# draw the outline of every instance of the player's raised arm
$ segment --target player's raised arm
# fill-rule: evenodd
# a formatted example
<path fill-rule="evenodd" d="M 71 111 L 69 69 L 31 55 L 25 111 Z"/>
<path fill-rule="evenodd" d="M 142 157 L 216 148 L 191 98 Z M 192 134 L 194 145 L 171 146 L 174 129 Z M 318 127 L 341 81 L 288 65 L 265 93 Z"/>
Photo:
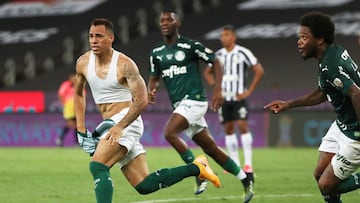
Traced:
<path fill-rule="evenodd" d="M 299 97 L 298 98 L 284 101 L 276 100 L 269 103 L 264 106 L 264 109 L 268 109 L 274 112 L 274 113 L 278 113 L 285 110 L 298 107 L 309 106 L 313 106 L 321 103 L 326 101 L 326 94 L 319 89 L 317 89 L 312 92 L 303 96 Z"/>

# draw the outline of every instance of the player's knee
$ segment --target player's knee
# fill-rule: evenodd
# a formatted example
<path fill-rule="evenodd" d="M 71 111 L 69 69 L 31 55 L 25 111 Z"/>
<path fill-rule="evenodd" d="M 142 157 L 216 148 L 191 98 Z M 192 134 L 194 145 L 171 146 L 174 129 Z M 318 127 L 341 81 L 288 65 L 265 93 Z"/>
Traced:
<path fill-rule="evenodd" d="M 166 132 L 164 134 L 165 139 L 168 140 L 171 138 L 171 134 L 170 134 Z"/>
<path fill-rule="evenodd" d="M 164 136 L 167 141 L 171 142 L 173 140 L 177 139 L 177 135 L 175 133 L 167 132 L 165 130 Z"/>
<path fill-rule="evenodd" d="M 334 189 L 333 185 L 329 183 L 330 182 L 324 179 L 326 178 L 321 178 L 323 179 L 319 179 L 318 184 L 320 191 L 321 189 L 322 194 L 330 195 L 333 194 L 334 190 Z"/>
<path fill-rule="evenodd" d="M 319 181 L 320 178 L 322 173 L 319 171 L 315 169 L 313 174 L 316 181 Z"/>
<path fill-rule="evenodd" d="M 231 135 L 235 133 L 235 132 L 234 128 L 227 128 L 224 130 L 226 135 Z"/>

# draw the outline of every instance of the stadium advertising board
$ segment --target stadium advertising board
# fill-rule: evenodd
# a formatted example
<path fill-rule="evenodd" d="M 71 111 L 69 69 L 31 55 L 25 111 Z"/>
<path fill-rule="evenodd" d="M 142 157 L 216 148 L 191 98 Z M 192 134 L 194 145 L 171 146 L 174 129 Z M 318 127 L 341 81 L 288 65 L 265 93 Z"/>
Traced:
<path fill-rule="evenodd" d="M 0 132 L 0 146 L 11 147 L 15 146 L 18 147 L 35 146 L 44 147 L 55 146 L 55 140 L 60 133 L 65 123 L 62 118 L 61 114 L 6 114 L 0 117 L 0 128 L 2 129 Z M 146 113 L 142 115 L 144 123 L 145 129 L 142 139 L 142 144 L 146 146 L 169 147 L 169 145 L 163 135 L 164 126 L 170 114 L 168 113 Z M 254 135 L 254 147 L 261 147 L 265 146 L 266 134 L 264 130 L 264 113 L 253 113 L 249 121 L 250 126 L 253 130 Z M 206 116 L 210 131 L 216 141 L 220 146 L 224 146 L 224 134 L 216 113 L 210 113 Z M 100 114 L 87 114 L 86 119 L 86 125 L 88 129 L 92 131 L 101 120 Z M 64 140 L 64 146 L 76 146 L 77 144 L 71 130 Z M 184 135 L 183 138 L 188 142 L 191 147 L 196 145 Z"/>
<path fill-rule="evenodd" d="M 0 132 L 0 146 L 13 147 L 41 147 L 56 146 L 55 141 L 58 135 L 60 135 L 64 125 L 65 125 L 65 121 L 63 119 L 62 114 L 8 114 L 0 116 L 0 128 L 2 129 Z M 96 114 L 92 115 L 87 115 L 86 124 L 89 129 L 94 129 L 97 124 L 101 121 L 101 117 Z M 64 142 L 64 146 L 72 146 L 77 145 L 74 135 L 70 135 L 74 132 L 70 130 L 66 136 Z"/>
<path fill-rule="evenodd" d="M 268 136 L 268 146 L 318 146 L 320 143 L 322 138 L 326 133 L 331 124 L 335 118 L 335 113 L 328 111 L 317 111 L 316 113 L 309 111 L 290 111 L 275 115 L 271 113 L 268 113 L 269 117 Z"/>
<path fill-rule="evenodd" d="M 165 124 L 170 115 L 169 113 L 161 113 L 163 114 L 155 113 L 149 113 L 141 115 L 144 121 L 145 130 L 144 135 L 142 138 L 142 144 L 150 146 L 169 146 L 163 135 L 163 132 Z M 265 126 L 265 120 L 264 113 L 260 112 L 255 112 L 250 115 L 249 120 L 249 126 L 254 136 L 254 147 L 264 147 L 266 144 L 266 134 L 264 126 Z M 209 112 L 205 117 L 211 134 L 217 143 L 221 146 L 225 146 L 224 142 L 225 140 L 225 135 L 223 131 L 223 127 L 219 121 L 218 114 L 213 112 Z M 192 140 L 185 135 L 181 137 L 191 146 L 196 146 Z"/>
<path fill-rule="evenodd" d="M 12 112 L 22 113 L 26 112 L 31 113 L 39 113 L 44 112 L 45 107 L 45 103 L 44 94 L 42 91 L 3 91 L 5 92 L 0 92 L 0 113 L 14 113 Z"/>

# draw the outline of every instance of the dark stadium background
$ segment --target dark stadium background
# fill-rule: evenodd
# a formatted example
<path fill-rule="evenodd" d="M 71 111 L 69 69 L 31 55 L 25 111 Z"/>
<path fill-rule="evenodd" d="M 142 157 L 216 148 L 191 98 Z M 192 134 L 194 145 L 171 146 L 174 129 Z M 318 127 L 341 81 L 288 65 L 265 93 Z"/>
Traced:
<path fill-rule="evenodd" d="M 136 61 L 145 80 L 148 78 L 148 59 L 151 48 L 162 40 L 157 27 L 157 15 L 163 6 L 170 6 L 178 9 L 183 15 L 183 23 L 179 33 L 199 40 L 215 51 L 221 46 L 217 38 L 218 29 L 230 23 L 236 28 L 240 43 L 253 51 L 265 68 L 265 76 L 256 93 L 249 99 L 252 112 L 250 123 L 253 130 L 258 131 L 258 147 L 279 145 L 314 146 L 318 145 L 322 135 L 335 116 L 327 103 L 314 107 L 293 110 L 278 117 L 263 111 L 262 105 L 274 98 L 284 99 L 297 96 L 316 88 L 317 81 L 316 60 L 303 61 L 299 56 L 296 43 L 296 31 L 299 18 L 303 13 L 316 10 L 328 13 L 335 20 L 337 33 L 335 42 L 347 48 L 354 59 L 359 63 L 360 59 L 358 36 L 360 29 L 360 2 L 355 0 L 328 1 L 324 0 L 307 1 L 295 0 L 280 5 L 278 0 L 261 1 L 257 0 L 242 1 L 228 0 L 185 0 L 181 1 L 149 0 L 115 1 L 117 0 L 90 1 L 94 7 L 81 13 L 70 13 L 76 11 L 77 7 L 64 6 L 63 2 L 78 2 L 80 1 L 32 0 L 0 1 L 0 20 L 1 24 L 0 35 L 0 91 L 5 93 L 11 91 L 39 91 L 44 93 L 45 110 L 42 114 L 26 113 L 0 113 L 0 125 L 4 130 L 0 132 L 0 146 L 54 146 L 53 139 L 63 122 L 56 96 L 57 88 L 70 72 L 74 72 L 75 60 L 87 47 L 87 33 L 90 21 L 96 17 L 106 17 L 114 22 L 116 34 L 115 48 L 127 54 Z M 171 110 L 166 93 L 160 92 L 158 105 L 150 106 L 144 114 L 146 129 L 150 129 L 144 139 L 150 145 L 167 146 L 161 138 L 162 123 L 155 124 L 151 121 L 155 118 L 166 119 Z M 215 113 L 209 112 L 208 118 L 214 136 L 222 144 L 222 131 Z M 88 112 L 93 118 L 89 122 L 89 129 L 95 126 L 98 119 L 94 104 L 90 101 L 88 105 Z M 12 99 L 3 96 L 0 101 Z M 210 96 L 212 90 L 207 87 Z M 31 100 L 30 96 L 23 100 Z M 73 144 L 68 139 L 68 145 Z"/>

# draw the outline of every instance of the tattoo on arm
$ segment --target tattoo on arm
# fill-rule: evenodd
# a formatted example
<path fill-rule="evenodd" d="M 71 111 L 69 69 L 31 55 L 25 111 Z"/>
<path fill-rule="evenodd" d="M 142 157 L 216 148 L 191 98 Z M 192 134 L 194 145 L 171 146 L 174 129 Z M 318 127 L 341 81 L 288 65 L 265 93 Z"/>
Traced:
<path fill-rule="evenodd" d="M 127 126 L 137 118 L 143 111 L 146 107 L 148 102 L 147 99 L 147 92 L 145 83 L 142 77 L 139 72 L 137 67 L 133 62 L 129 61 L 123 65 L 122 70 L 123 74 L 126 79 L 127 83 L 132 95 L 133 101 L 128 112 L 125 116 L 119 123 L 120 127 L 124 128 Z"/>

